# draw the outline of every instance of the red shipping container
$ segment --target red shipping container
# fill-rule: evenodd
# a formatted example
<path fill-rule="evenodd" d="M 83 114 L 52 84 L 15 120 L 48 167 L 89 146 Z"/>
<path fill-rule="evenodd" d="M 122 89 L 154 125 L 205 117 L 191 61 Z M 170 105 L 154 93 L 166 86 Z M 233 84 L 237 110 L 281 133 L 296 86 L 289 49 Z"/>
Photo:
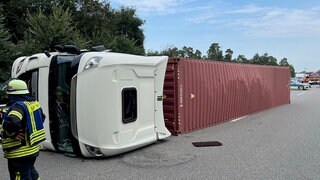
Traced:
<path fill-rule="evenodd" d="M 281 105 L 290 103 L 290 91 L 289 87 L 290 79 L 290 71 L 288 67 L 271 66 L 221 62 L 217 61 L 200 60 L 181 58 L 170 58 L 168 62 L 164 86 L 164 115 L 166 126 L 172 134 L 176 135 L 204 128 L 253 113 L 275 107 Z"/>

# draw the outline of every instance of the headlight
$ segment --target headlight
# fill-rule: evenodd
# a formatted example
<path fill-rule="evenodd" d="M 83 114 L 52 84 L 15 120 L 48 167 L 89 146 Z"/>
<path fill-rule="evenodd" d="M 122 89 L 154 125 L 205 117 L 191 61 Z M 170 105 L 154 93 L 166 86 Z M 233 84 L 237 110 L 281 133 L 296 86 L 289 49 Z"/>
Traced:
<path fill-rule="evenodd" d="M 102 57 L 98 56 L 94 56 L 96 57 L 92 57 L 89 59 L 84 67 L 84 70 L 90 69 L 90 68 L 98 66 L 99 62 L 101 61 Z"/>
<path fill-rule="evenodd" d="M 103 155 L 99 148 L 88 145 L 85 144 L 85 146 L 88 151 L 88 152 L 94 156 L 99 157 L 103 156 Z"/>

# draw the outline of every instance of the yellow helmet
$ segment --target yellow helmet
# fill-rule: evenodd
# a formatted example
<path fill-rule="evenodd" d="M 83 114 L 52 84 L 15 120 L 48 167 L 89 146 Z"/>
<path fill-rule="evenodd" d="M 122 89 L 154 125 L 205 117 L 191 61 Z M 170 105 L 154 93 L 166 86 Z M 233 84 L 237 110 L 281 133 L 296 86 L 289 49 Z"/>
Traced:
<path fill-rule="evenodd" d="M 7 94 L 14 94 L 18 95 L 23 94 L 29 94 L 28 88 L 26 83 L 24 81 L 16 79 L 12 79 L 14 80 L 9 81 L 7 88 Z"/>

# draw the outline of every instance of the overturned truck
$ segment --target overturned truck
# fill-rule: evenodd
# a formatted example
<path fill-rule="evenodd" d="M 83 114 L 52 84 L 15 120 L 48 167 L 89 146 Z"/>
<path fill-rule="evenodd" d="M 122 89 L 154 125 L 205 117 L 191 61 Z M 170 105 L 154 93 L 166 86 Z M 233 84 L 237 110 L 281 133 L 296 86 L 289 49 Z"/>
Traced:
<path fill-rule="evenodd" d="M 87 51 L 81 51 L 75 46 L 56 46 L 57 52 L 46 52 L 16 59 L 12 68 L 12 77 L 21 79 L 26 81 L 30 88 L 30 92 L 39 100 L 47 117 L 45 123 L 46 141 L 42 143 L 42 148 L 65 153 L 81 155 L 86 157 L 111 156 L 132 150 L 152 143 L 170 136 L 201 129 L 236 118 L 281 105 L 290 103 L 290 71 L 288 67 L 254 65 L 231 63 L 183 58 L 169 58 L 165 56 L 146 57 L 105 51 L 102 47 L 94 47 Z"/>
<path fill-rule="evenodd" d="M 172 134 L 165 127 L 162 108 L 162 98 L 164 77 L 168 56 L 147 57 L 107 52 L 101 47 L 96 47 L 88 51 L 81 51 L 75 46 L 56 46 L 57 52 L 49 53 L 41 53 L 16 59 L 12 67 L 12 77 L 21 79 L 27 82 L 31 92 L 40 102 L 47 117 L 45 123 L 46 141 L 42 143 L 42 148 L 65 153 L 81 155 L 87 157 L 110 156 L 129 151 L 168 137 Z"/>

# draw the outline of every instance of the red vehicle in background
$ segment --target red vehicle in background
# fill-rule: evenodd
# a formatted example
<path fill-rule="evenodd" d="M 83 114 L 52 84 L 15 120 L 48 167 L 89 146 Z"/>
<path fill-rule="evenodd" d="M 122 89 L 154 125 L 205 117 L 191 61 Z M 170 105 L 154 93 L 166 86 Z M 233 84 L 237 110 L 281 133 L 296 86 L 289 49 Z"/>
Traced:
<path fill-rule="evenodd" d="M 302 83 L 316 84 L 320 84 L 320 78 L 316 77 L 305 77 L 302 79 Z"/>
<path fill-rule="evenodd" d="M 296 74 L 296 78 L 299 82 L 303 83 L 316 84 L 320 84 L 320 75 L 316 72 L 309 72 L 305 73 L 298 73 Z"/>

